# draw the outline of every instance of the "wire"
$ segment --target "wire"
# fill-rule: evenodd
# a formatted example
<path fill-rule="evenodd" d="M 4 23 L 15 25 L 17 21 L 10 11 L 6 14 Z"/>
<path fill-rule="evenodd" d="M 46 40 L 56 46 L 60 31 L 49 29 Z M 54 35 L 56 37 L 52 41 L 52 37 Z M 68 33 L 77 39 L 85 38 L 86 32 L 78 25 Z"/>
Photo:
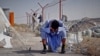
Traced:
<path fill-rule="evenodd" d="M 54 6 L 60 2 L 60 1 L 55 0 L 57 1 L 54 0 L 53 2 L 49 3 L 50 4 L 46 7 L 50 7 Z M 67 0 L 61 0 L 61 2 L 65 1 Z"/>
<path fill-rule="evenodd" d="M 28 16 L 22 16 L 18 17 L 14 17 L 17 18 L 21 18 L 26 17 Z"/>

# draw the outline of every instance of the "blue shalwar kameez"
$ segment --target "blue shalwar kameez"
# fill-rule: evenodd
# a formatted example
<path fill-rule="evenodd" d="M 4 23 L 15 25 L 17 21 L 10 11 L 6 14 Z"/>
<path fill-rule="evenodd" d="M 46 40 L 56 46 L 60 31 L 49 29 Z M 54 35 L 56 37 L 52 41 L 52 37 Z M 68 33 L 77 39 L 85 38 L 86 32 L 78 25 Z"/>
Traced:
<path fill-rule="evenodd" d="M 42 26 L 40 30 L 42 39 L 46 39 L 47 40 L 47 44 L 51 49 L 51 51 L 56 52 L 58 47 L 60 47 L 60 46 L 62 39 L 66 37 L 66 31 L 64 27 L 63 28 L 63 23 L 60 21 L 58 21 L 60 25 L 57 32 L 52 33 L 51 31 L 50 33 L 50 25 L 53 20 L 49 21 L 45 21 L 47 22 Z"/>

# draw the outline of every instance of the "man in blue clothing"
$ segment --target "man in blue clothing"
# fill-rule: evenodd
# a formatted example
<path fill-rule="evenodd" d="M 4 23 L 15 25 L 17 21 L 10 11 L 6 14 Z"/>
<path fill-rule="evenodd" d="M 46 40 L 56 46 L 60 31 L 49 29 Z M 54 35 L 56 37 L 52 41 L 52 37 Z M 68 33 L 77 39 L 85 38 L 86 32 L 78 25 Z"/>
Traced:
<path fill-rule="evenodd" d="M 56 52 L 58 47 L 60 47 L 61 42 L 62 44 L 61 49 L 61 53 L 65 53 L 65 45 L 66 37 L 65 39 L 66 35 L 66 31 L 64 27 L 63 28 L 63 23 L 61 21 L 55 20 L 49 20 L 51 21 L 46 21 L 45 23 L 40 29 L 42 40 L 43 45 L 43 49 L 42 54 L 46 54 L 47 50 L 46 45 L 48 45 L 49 49 L 49 51 Z"/>

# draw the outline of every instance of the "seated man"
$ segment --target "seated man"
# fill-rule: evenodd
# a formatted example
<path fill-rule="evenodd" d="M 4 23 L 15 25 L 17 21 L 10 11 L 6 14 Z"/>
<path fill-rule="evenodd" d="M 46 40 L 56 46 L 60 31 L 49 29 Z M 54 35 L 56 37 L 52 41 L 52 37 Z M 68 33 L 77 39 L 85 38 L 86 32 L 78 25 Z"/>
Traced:
<path fill-rule="evenodd" d="M 66 37 L 65 39 L 66 35 L 66 31 L 64 27 L 63 28 L 63 23 L 60 21 L 55 20 L 51 20 L 49 21 L 45 21 L 47 22 L 43 25 L 42 26 L 40 29 L 42 40 L 43 45 L 43 49 L 42 54 L 46 54 L 47 50 L 46 45 L 47 44 L 50 50 L 50 51 L 55 52 L 56 52 L 58 47 L 60 47 L 61 42 L 62 42 L 61 53 L 65 53 L 65 45 Z"/>

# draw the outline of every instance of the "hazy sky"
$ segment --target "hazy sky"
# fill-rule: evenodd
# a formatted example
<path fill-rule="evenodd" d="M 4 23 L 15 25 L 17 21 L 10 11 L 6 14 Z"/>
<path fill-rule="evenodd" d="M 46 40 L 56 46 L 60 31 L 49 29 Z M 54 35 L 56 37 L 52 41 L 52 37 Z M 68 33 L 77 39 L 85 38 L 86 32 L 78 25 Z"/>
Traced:
<path fill-rule="evenodd" d="M 95 18 L 100 17 L 100 0 L 65 0 L 67 1 L 63 1 L 62 5 L 63 9 L 63 14 L 67 15 L 68 19 L 69 20 L 82 19 L 80 18 L 86 17 Z M 51 4 L 58 2 L 60 0 L 0 0 L 0 7 L 6 8 L 10 8 L 10 10 L 15 12 L 15 19 L 16 21 L 14 22 L 21 23 L 23 22 L 26 23 L 26 17 L 22 17 L 27 15 L 24 13 L 26 12 L 30 13 L 33 12 L 29 9 L 37 10 L 39 7 L 40 9 L 38 12 L 40 14 L 41 14 L 41 10 L 40 6 L 37 4 L 38 2 L 43 6 L 48 3 Z M 55 18 L 59 18 L 59 13 L 58 8 L 59 10 L 58 6 L 59 7 L 57 3 L 55 6 L 49 7 L 45 9 L 45 18 L 50 18 L 51 19 Z"/>

